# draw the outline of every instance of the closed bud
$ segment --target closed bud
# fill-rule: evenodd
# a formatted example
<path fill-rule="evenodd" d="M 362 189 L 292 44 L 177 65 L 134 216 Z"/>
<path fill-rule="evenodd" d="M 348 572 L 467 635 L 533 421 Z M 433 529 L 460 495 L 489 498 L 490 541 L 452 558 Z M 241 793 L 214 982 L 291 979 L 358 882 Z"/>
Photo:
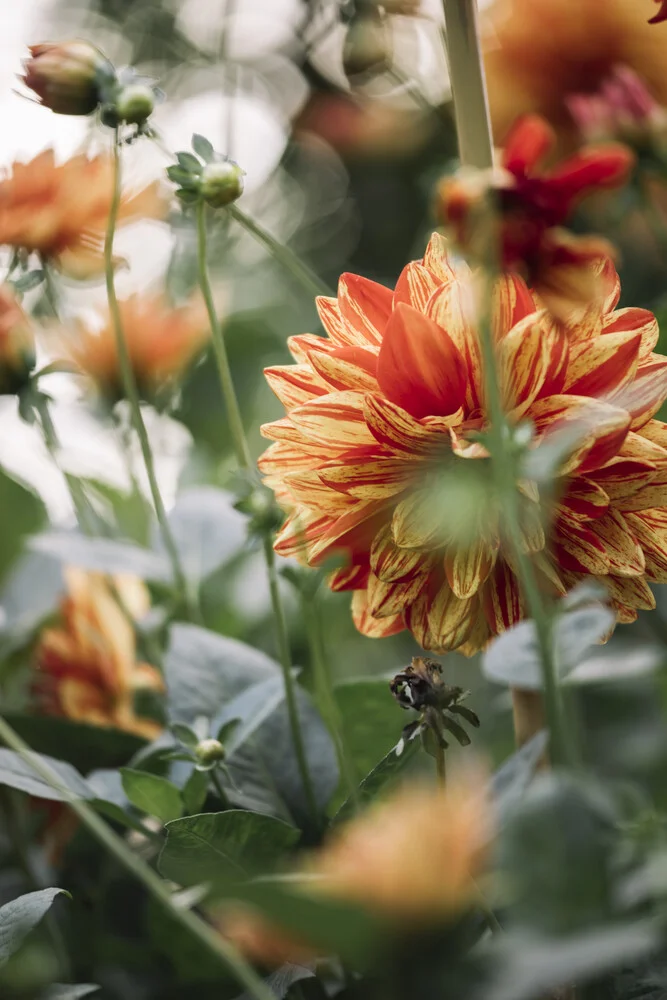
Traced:
<path fill-rule="evenodd" d="M 24 62 L 25 75 L 20 79 L 39 97 L 41 103 L 56 113 L 68 115 L 88 115 L 96 109 L 100 101 L 99 88 L 102 77 L 113 73 L 113 68 L 102 52 L 86 41 L 74 40 L 60 43 L 43 43 L 30 46 L 31 57 Z"/>
<path fill-rule="evenodd" d="M 196 746 L 194 752 L 200 764 L 207 765 L 211 765 L 223 761 L 226 755 L 224 746 L 217 739 L 209 738 L 200 741 Z"/>
<path fill-rule="evenodd" d="M 31 372 L 35 364 L 35 350 L 34 335 L 28 318 L 14 296 L 12 291 L 8 285 L 2 285 L 0 289 L 0 394 L 16 394 L 27 384 Z"/>
<path fill-rule="evenodd" d="M 343 48 L 343 69 L 349 79 L 367 74 L 383 72 L 389 66 L 391 59 L 391 38 L 385 14 L 372 7 L 353 19 L 348 27 Z"/>
<path fill-rule="evenodd" d="M 138 125 L 145 123 L 152 113 L 155 106 L 155 93 L 152 87 L 145 84 L 136 83 L 126 85 L 121 88 L 114 103 L 113 110 L 119 122 Z"/>
<path fill-rule="evenodd" d="M 236 162 L 230 159 L 209 163 L 204 166 L 200 181 L 200 193 L 206 203 L 213 207 L 223 207 L 237 200 L 244 191 L 244 172 Z"/>

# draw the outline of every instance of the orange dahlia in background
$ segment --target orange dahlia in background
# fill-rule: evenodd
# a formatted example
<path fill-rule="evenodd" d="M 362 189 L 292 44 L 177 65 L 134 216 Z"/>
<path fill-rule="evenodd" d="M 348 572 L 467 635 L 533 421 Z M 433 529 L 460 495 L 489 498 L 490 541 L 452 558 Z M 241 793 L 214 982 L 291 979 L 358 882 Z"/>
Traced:
<path fill-rule="evenodd" d="M 149 295 L 134 295 L 119 303 L 124 334 L 136 380 L 141 394 L 149 400 L 164 386 L 182 375 L 195 356 L 200 353 L 209 336 L 209 325 L 204 305 L 197 300 L 179 307 L 171 305 L 163 295 L 157 293 Z M 123 386 L 116 346 L 116 338 L 111 318 L 107 313 L 101 319 L 102 326 L 93 329 L 80 320 L 59 339 L 58 350 L 62 358 L 74 364 L 81 373 L 90 377 L 101 394 L 112 400 L 123 397 Z"/>
<path fill-rule="evenodd" d="M 328 841 L 309 857 L 299 872 L 307 877 L 295 885 L 305 894 L 338 899 L 361 906 L 406 933 L 406 927 L 415 931 L 462 912 L 480 896 L 475 881 L 485 867 L 493 830 L 482 771 L 454 773 L 445 787 L 404 787 L 335 831 Z M 273 967 L 288 961 L 307 961 L 316 955 L 315 949 L 258 916 L 253 910 L 233 904 L 221 920 L 221 929 L 247 957 Z"/>
<path fill-rule="evenodd" d="M 595 91 L 616 65 L 627 65 L 643 78 L 656 100 L 667 106 L 667 63 L 665 59 L 666 29 L 647 23 L 654 5 L 648 0 L 494 0 L 485 12 L 485 57 L 490 107 L 496 140 L 501 144 L 516 117 L 527 112 L 541 113 L 556 127 L 563 142 L 570 145 L 575 137 L 566 99 L 569 94 Z M 657 16 L 664 18 L 664 2 Z"/>
<path fill-rule="evenodd" d="M 134 694 L 140 690 L 162 691 L 163 683 L 160 673 L 149 664 L 137 662 L 135 634 L 131 619 L 138 620 L 149 611 L 150 601 L 147 589 L 138 578 L 126 575 L 109 576 L 68 567 L 65 572 L 67 594 L 62 603 L 60 625 L 43 631 L 36 653 L 37 687 L 42 709 L 46 712 L 93 725 L 115 727 L 149 739 L 155 738 L 162 728 L 157 722 L 137 715 L 134 706 Z"/>
<path fill-rule="evenodd" d="M 261 470 L 290 515 L 276 541 L 276 552 L 319 565 L 337 553 L 346 561 L 328 580 L 332 590 L 353 590 L 353 619 L 367 636 L 388 636 L 408 627 L 424 649 L 475 652 L 522 617 L 523 609 L 500 511 L 494 497 L 486 450 L 473 438 L 486 424 L 482 366 L 476 323 L 475 283 L 467 266 L 448 260 L 443 239 L 433 236 L 423 259 L 404 268 L 394 291 L 354 274 L 341 277 L 337 299 L 320 297 L 317 308 L 328 336 L 298 335 L 288 342 L 297 364 L 266 369 L 267 379 L 287 410 L 287 416 L 262 428 L 274 442 L 260 459 Z M 658 325 L 651 312 L 636 308 L 615 310 L 621 288 L 610 260 L 597 262 L 606 293 L 575 325 L 557 326 L 518 277 L 504 276 L 495 286 L 492 315 L 498 369 L 509 422 L 532 421 L 537 444 L 554 432 L 573 426 L 586 430 L 583 439 L 561 470 L 551 549 L 547 549 L 537 488 L 534 483 L 520 483 L 525 549 L 533 554 L 545 587 L 558 595 L 587 576 L 606 581 L 619 621 L 633 621 L 638 609 L 655 606 L 647 581 L 667 582 L 667 426 L 652 418 L 667 396 L 667 359 L 652 353 L 658 339 Z"/>
<path fill-rule="evenodd" d="M 89 278 L 103 273 L 103 242 L 113 192 L 113 164 L 108 156 L 87 157 L 79 155 L 61 164 L 56 164 L 53 150 L 48 149 L 27 163 L 15 162 L 0 175 L 0 244 L 36 253 L 74 278 Z M 158 185 L 154 184 L 122 198 L 119 214 L 119 223 L 130 222 L 143 217 L 160 218 L 166 213 L 167 202 L 160 195 Z"/>
<path fill-rule="evenodd" d="M 16 298 L 12 286 L 3 283 L 0 287 L 0 394 L 14 394 L 24 387 L 35 364 L 35 340 L 31 322 Z"/>

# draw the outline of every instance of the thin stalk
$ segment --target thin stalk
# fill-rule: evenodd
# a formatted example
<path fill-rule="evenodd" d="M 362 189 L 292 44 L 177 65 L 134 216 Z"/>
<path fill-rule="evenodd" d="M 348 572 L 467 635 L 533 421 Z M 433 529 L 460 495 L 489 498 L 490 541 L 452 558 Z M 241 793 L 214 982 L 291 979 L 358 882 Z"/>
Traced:
<path fill-rule="evenodd" d="M 60 443 L 51 416 L 47 398 L 41 392 L 36 398 L 36 408 L 39 414 L 40 422 L 45 443 L 48 451 L 56 467 L 62 474 L 68 489 L 72 503 L 80 528 L 86 534 L 93 533 L 95 523 L 94 516 L 87 499 L 82 484 L 78 478 L 60 468 L 59 457 Z"/>
<path fill-rule="evenodd" d="M 216 792 L 221 803 L 225 808 L 229 808 L 229 801 L 215 768 L 210 770 L 210 777 Z"/>
<path fill-rule="evenodd" d="M 118 130 L 115 129 L 113 143 L 114 165 L 114 185 L 104 249 L 106 287 L 110 313 L 115 334 L 118 357 L 125 394 L 129 404 L 133 423 L 139 440 L 155 510 L 167 554 L 171 564 L 175 585 L 187 603 L 188 597 L 187 581 L 183 572 L 177 548 L 171 530 L 158 484 L 150 442 L 142 414 L 138 389 L 123 328 L 120 310 L 115 288 L 115 277 L 113 257 L 113 244 L 121 196 L 121 162 Z"/>
<path fill-rule="evenodd" d="M 178 922 L 218 959 L 234 976 L 240 985 L 256 1000 L 274 1000 L 274 994 L 227 940 L 222 937 L 214 928 L 194 912 L 179 905 L 175 902 L 167 885 L 142 859 L 133 853 L 111 827 L 84 801 L 77 798 L 63 783 L 55 771 L 25 743 L 4 718 L 0 715 L 0 740 L 20 755 L 23 760 L 53 789 L 58 791 L 93 836 L 127 871 L 138 879 L 152 896 Z"/>
<path fill-rule="evenodd" d="M 446 30 L 445 41 L 453 98 L 461 164 L 482 169 L 490 168 L 493 164 L 493 146 L 486 84 L 477 24 L 477 9 L 476 0 L 443 0 Z"/>
<path fill-rule="evenodd" d="M 225 341 L 215 305 L 209 276 L 207 254 L 206 205 L 201 201 L 197 208 L 198 264 L 200 286 L 208 314 L 214 351 L 229 425 L 237 461 L 241 469 L 247 473 L 254 469 L 248 445 L 229 363 Z M 315 826 L 318 821 L 318 809 L 306 754 L 297 707 L 295 683 L 292 673 L 292 659 L 283 606 L 279 588 L 274 555 L 271 539 L 266 537 L 263 544 L 280 661 L 284 678 L 285 696 L 293 744 L 310 813 Z"/>
<path fill-rule="evenodd" d="M 445 786 L 446 782 L 446 762 L 445 749 L 438 739 L 436 745 L 435 760 L 437 780 L 439 785 Z"/>
<path fill-rule="evenodd" d="M 340 773 L 347 787 L 347 795 L 358 809 L 359 803 L 359 794 L 358 783 L 347 751 L 341 715 L 335 697 L 322 636 L 321 622 L 314 597 L 303 601 L 303 608 L 318 706 L 332 736 L 337 756 Z"/>
<path fill-rule="evenodd" d="M 264 228 L 235 205 L 227 206 L 227 212 L 251 235 L 268 250 L 271 255 L 283 265 L 310 295 L 317 296 L 321 295 L 330 296 L 335 294 L 293 251 L 281 244 Z"/>

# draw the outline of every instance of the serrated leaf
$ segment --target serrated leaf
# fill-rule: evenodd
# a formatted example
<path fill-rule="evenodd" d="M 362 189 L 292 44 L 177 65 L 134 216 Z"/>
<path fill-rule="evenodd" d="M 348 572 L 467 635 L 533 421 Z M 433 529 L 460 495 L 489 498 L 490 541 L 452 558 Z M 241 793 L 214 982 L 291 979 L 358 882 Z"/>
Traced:
<path fill-rule="evenodd" d="M 183 885 L 210 884 L 213 890 L 248 874 L 272 870 L 298 841 L 300 834 L 296 828 L 272 817 L 242 810 L 228 810 L 224 812 L 200 814 L 173 821 L 166 826 L 167 839 L 160 856 L 158 867 L 163 876 Z"/>
<path fill-rule="evenodd" d="M 16 952 L 32 929 L 39 923 L 48 911 L 56 897 L 63 894 L 69 896 L 67 892 L 60 888 L 47 888 L 24 895 L 0 907 L 0 964 L 6 962 L 12 954 Z"/>
<path fill-rule="evenodd" d="M 183 807 L 181 795 L 177 787 L 165 778 L 145 772 L 127 768 L 121 768 L 122 785 L 126 795 L 132 804 L 137 808 L 148 815 L 157 817 L 165 823 L 178 818 L 182 815 Z"/>
<path fill-rule="evenodd" d="M 192 137 L 192 147 L 194 151 L 204 162 L 209 163 L 215 159 L 215 154 L 214 149 L 210 141 L 205 137 L 200 134 L 195 133 Z"/>

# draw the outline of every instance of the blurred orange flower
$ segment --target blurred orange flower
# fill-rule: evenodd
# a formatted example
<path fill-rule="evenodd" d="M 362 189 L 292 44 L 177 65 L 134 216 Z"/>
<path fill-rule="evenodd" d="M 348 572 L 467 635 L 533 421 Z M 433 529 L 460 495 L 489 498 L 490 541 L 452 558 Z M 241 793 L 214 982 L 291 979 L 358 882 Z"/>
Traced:
<path fill-rule="evenodd" d="M 209 325 L 204 305 L 198 301 L 179 307 L 172 306 L 162 294 L 136 295 L 119 302 L 123 329 L 134 373 L 142 396 L 150 400 L 161 387 L 182 375 L 189 364 L 202 349 L 209 336 Z M 60 338 L 59 348 L 60 354 L 93 380 L 101 394 L 113 400 L 123 396 L 123 384 L 118 361 L 115 332 L 109 314 L 104 314 L 101 328 L 94 330 L 79 320 L 73 331 Z"/>
<path fill-rule="evenodd" d="M 527 112 L 541 113 L 556 127 L 562 140 L 570 144 L 573 138 L 572 123 L 566 103 L 567 94 L 596 91 L 615 65 L 628 65 L 643 78 L 656 99 L 667 106 L 667 68 L 664 30 L 647 23 L 648 2 L 633 0 L 521 0 L 495 0 L 485 13 L 487 28 L 485 60 L 491 113 L 496 139 L 501 144 L 516 118 Z M 664 4 L 657 17 L 664 17 Z"/>
<path fill-rule="evenodd" d="M 0 285 L 0 394 L 11 394 L 21 391 L 35 363 L 35 349 L 34 336 L 30 321 L 18 302 L 10 285 Z"/>
<path fill-rule="evenodd" d="M 474 436 L 488 426 L 478 331 L 476 285 L 467 267 L 448 260 L 442 239 L 434 235 L 422 261 L 407 265 L 393 290 L 355 275 L 342 275 L 337 298 L 319 298 L 318 309 L 328 337 L 305 335 L 290 338 L 290 348 L 297 364 L 266 369 L 267 379 L 287 410 L 287 416 L 262 428 L 275 442 L 260 459 L 260 469 L 290 515 L 276 541 L 276 551 L 318 565 L 341 552 L 348 563 L 329 577 L 331 590 L 353 590 L 353 619 L 368 637 L 388 636 L 408 627 L 424 649 L 478 652 L 490 637 L 514 625 L 524 612 L 500 509 L 494 496 L 487 453 Z M 547 552 L 537 485 L 520 483 L 524 548 L 532 553 L 545 588 L 558 595 L 588 575 L 607 583 L 619 621 L 634 621 L 636 609 L 656 606 L 647 581 L 667 582 L 667 426 L 652 418 L 667 396 L 667 359 L 652 353 L 659 335 L 655 317 L 644 309 L 615 309 L 621 288 L 610 260 L 598 264 L 606 295 L 566 329 L 554 323 L 517 276 L 505 275 L 495 285 L 492 319 L 499 375 L 509 422 L 531 421 L 537 444 L 558 430 L 575 427 L 584 435 L 559 473 L 552 549 Z"/>
<path fill-rule="evenodd" d="M 29 47 L 30 57 L 24 61 L 25 75 L 19 79 L 39 97 L 41 104 L 60 114 L 77 115 L 88 115 L 96 109 L 99 103 L 99 87 L 103 73 L 113 74 L 113 67 L 99 50 L 88 42 L 78 39 L 54 43 L 40 43 Z"/>
<path fill-rule="evenodd" d="M 49 714 L 55 714 L 92 725 L 118 728 L 152 740 L 163 729 L 157 722 L 138 716 L 134 708 L 134 694 L 140 690 L 162 691 L 163 683 L 160 673 L 149 664 L 137 662 L 134 628 L 128 616 L 136 621 L 148 612 L 150 604 L 149 592 L 139 579 L 128 575 L 107 576 L 68 567 L 65 572 L 67 594 L 61 606 L 62 624 L 44 630 L 37 649 L 36 660 L 38 673 L 37 689 L 43 709 Z"/>
<path fill-rule="evenodd" d="M 488 190 L 494 193 L 497 204 L 493 225 L 499 227 L 500 269 L 520 274 L 558 318 L 565 319 L 571 311 L 590 302 L 598 292 L 592 260 L 612 251 L 606 241 L 594 236 L 577 237 L 562 228 L 581 199 L 593 192 L 620 185 L 628 175 L 635 158 L 629 149 L 619 143 L 590 147 L 570 157 L 551 170 L 544 170 L 543 161 L 556 142 L 548 122 L 535 115 L 527 115 L 517 121 L 507 138 L 498 168 L 482 172 L 463 169 L 440 182 L 437 195 L 437 212 L 441 221 L 451 229 L 459 246 L 465 253 L 474 252 L 474 243 L 489 239 L 488 226 L 480 233 L 479 212 Z"/>
<path fill-rule="evenodd" d="M 405 787 L 335 831 L 327 843 L 307 859 L 300 872 L 304 875 L 298 889 L 308 895 L 334 898 L 357 904 L 387 922 L 416 929 L 460 913 L 479 896 L 474 879 L 484 870 L 493 829 L 484 789 L 484 776 L 477 770 L 453 775 L 446 788 Z M 222 923 L 223 932 L 251 959 L 270 966 L 289 961 L 305 961 L 316 953 L 305 941 L 297 941 L 256 915 L 251 909 L 234 905 Z"/>
<path fill-rule="evenodd" d="M 81 154 L 57 166 L 53 150 L 49 148 L 27 163 L 16 162 L 0 176 L 0 244 L 37 253 L 65 272 L 77 278 L 89 278 L 102 273 L 104 232 L 110 208 L 113 188 L 113 164 L 107 156 L 87 157 Z M 122 199 L 119 214 L 119 222 L 131 222 L 143 217 L 160 218 L 165 214 L 167 205 L 156 183 Z"/>

